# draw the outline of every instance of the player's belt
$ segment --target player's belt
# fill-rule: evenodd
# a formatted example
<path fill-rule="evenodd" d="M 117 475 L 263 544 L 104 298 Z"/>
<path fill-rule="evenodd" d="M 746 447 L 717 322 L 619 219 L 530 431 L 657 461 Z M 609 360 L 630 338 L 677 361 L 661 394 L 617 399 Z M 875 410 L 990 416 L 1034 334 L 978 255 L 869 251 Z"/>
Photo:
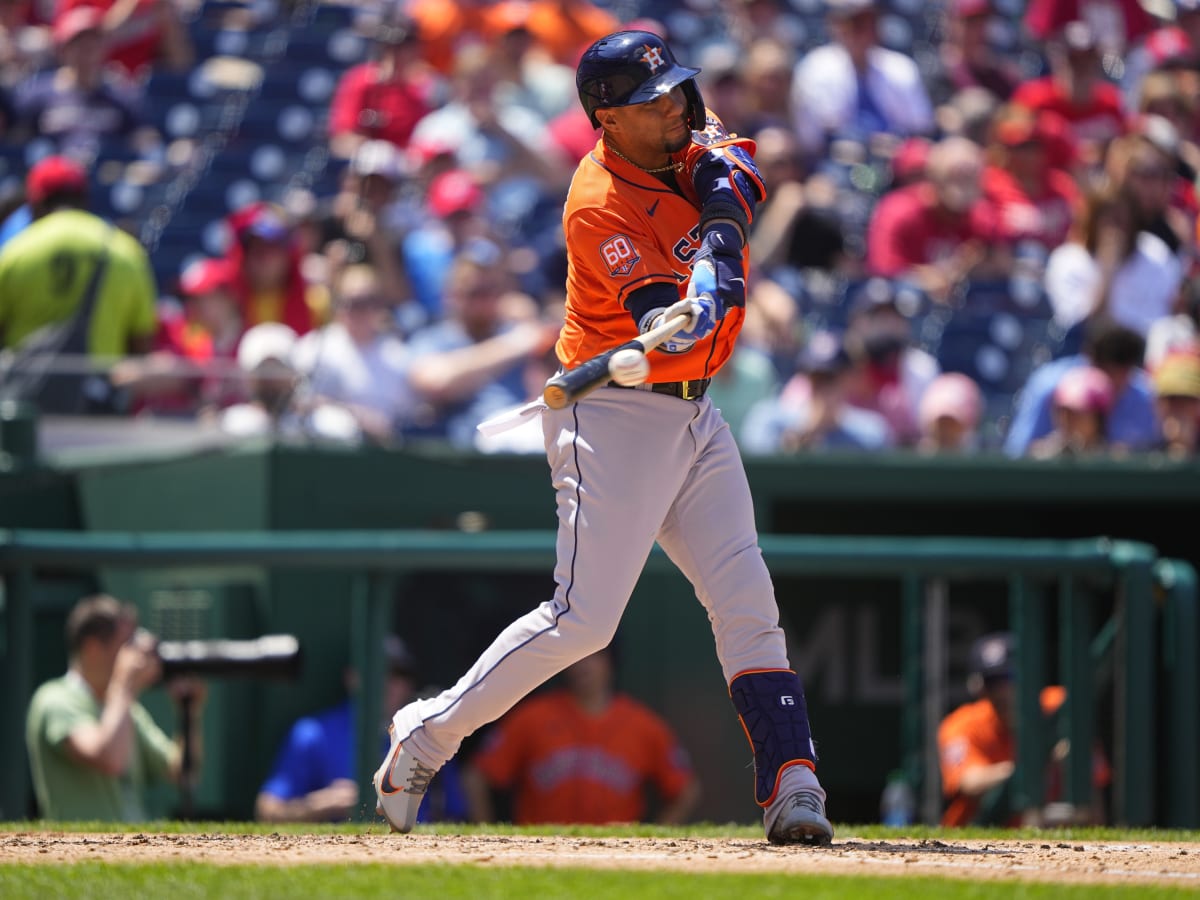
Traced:
<path fill-rule="evenodd" d="M 711 383 L 711 378 L 659 383 L 644 383 L 630 388 L 675 396 L 687 400 L 698 400 L 704 396 Z M 623 387 L 613 382 L 613 387 Z"/>

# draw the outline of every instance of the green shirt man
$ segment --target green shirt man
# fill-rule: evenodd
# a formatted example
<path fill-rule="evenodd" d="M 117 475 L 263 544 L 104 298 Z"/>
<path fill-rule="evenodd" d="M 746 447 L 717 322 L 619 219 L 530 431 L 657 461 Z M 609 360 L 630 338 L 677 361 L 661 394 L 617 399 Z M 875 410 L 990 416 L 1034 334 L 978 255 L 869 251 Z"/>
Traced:
<path fill-rule="evenodd" d="M 53 820 L 145 821 L 144 788 L 157 781 L 192 782 L 201 753 L 200 713 L 206 694 L 204 684 L 193 679 L 176 678 L 166 684 L 168 692 L 191 716 L 189 770 L 183 771 L 183 744 L 169 739 L 137 699 L 144 690 L 161 682 L 162 670 L 155 636 L 137 627 L 136 609 L 105 594 L 83 597 L 68 614 L 65 632 L 69 663 L 67 673 L 40 686 L 31 698 L 26 717 L 26 743 L 40 815 Z"/>
<path fill-rule="evenodd" d="M 7 243 L 0 254 L 0 347 L 13 347 L 44 325 L 67 320 L 78 308 L 93 270 L 105 249 L 108 253 L 108 268 L 101 282 L 89 327 L 89 353 L 94 356 L 115 358 L 148 350 L 157 328 L 156 285 L 146 252 L 134 237 L 81 209 L 62 208 L 39 217 Z"/>
<path fill-rule="evenodd" d="M 78 726 L 99 721 L 103 707 L 76 672 L 69 672 L 64 676 L 45 683 L 34 694 L 27 714 L 26 739 L 36 797 L 43 817 L 49 819 L 83 821 L 145 821 L 148 817 L 143 801 L 145 787 L 154 783 L 169 780 L 173 761 L 179 752 L 177 746 L 157 725 L 144 707 L 135 701 L 129 712 L 134 734 L 133 749 L 127 769 L 119 775 L 107 774 L 96 768 L 80 765 L 67 750 L 66 739 Z"/>

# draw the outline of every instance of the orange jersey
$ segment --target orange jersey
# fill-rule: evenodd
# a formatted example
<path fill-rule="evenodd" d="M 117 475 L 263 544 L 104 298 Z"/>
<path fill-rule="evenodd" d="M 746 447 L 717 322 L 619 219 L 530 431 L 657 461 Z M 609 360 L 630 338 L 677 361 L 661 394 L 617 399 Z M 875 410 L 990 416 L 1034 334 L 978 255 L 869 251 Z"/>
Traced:
<path fill-rule="evenodd" d="M 518 824 L 568 823 L 595 824 L 642 821 L 646 814 L 646 787 L 652 784 L 667 802 L 676 797 L 694 778 L 687 756 L 664 721 L 651 710 L 629 697 L 618 694 L 604 711 L 596 716 L 583 711 L 566 691 L 558 690 L 528 698 L 497 723 L 472 761 L 492 785 L 513 793 L 513 823 Z"/>
<path fill-rule="evenodd" d="M 559 360 L 568 370 L 638 335 L 638 327 L 625 303 L 635 290 L 656 283 L 670 283 L 683 299 L 690 276 L 690 264 L 700 245 L 698 203 L 609 151 L 602 138 L 577 167 L 565 204 L 563 219 L 568 261 L 565 321 L 556 349 Z M 703 379 L 715 374 L 730 356 L 744 319 L 744 308 L 730 307 L 714 332 L 683 353 L 651 352 L 650 383 Z M 714 131 L 724 132 L 710 114 L 708 130 L 693 133 L 693 143 L 673 158 L 689 162 L 713 143 Z M 743 248 L 743 265 L 748 273 L 749 247 Z M 688 177 L 683 171 L 677 177 L 682 184 Z M 754 142 L 738 142 L 752 148 Z"/>
<path fill-rule="evenodd" d="M 964 796 L 960 791 L 961 780 L 965 771 L 971 768 L 1015 760 L 1014 735 L 1000 718 L 991 702 L 987 698 L 963 705 L 946 716 L 939 727 L 937 736 L 943 795 L 949 800 L 941 824 L 950 827 L 969 825 L 979 811 L 980 798 Z M 1049 718 L 1061 707 L 1067 695 L 1062 686 L 1047 686 L 1040 691 L 1039 700 L 1043 714 Z M 1100 788 L 1110 781 L 1111 773 L 1106 759 L 1098 749 L 1093 755 L 1093 782 Z M 1052 801 L 1061 795 L 1061 774 L 1055 766 L 1047 772 L 1047 801 Z M 1009 824 L 1020 825 L 1018 816 Z"/>

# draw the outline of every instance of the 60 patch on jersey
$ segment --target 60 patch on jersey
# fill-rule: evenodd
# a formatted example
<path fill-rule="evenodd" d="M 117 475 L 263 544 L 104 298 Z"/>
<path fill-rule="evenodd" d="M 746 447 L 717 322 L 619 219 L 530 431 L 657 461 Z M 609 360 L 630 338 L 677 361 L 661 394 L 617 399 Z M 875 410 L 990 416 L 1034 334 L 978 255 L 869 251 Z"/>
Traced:
<path fill-rule="evenodd" d="M 635 249 L 630 238 L 625 235 L 615 235 L 601 244 L 600 251 L 611 276 L 616 277 L 627 276 L 640 260 L 640 256 Z"/>

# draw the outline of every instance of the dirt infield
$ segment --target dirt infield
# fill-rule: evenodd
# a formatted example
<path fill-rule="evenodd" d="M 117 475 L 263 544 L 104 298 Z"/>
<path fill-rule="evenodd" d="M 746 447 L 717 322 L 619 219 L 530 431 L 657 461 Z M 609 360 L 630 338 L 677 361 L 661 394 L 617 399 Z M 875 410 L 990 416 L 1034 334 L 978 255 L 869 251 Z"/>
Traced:
<path fill-rule="evenodd" d="M 262 835 L 204 834 L 90 834 L 29 831 L 0 835 L 0 863 L 56 864 L 89 861 L 124 863 L 179 861 L 230 864 L 279 865 L 326 863 L 471 864 L 486 866 L 562 866 L 700 872 L 824 873 L 841 875 L 918 876 L 1073 883 L 1168 884 L 1200 889 L 1200 844 L 1006 841 L 870 840 L 841 837 L 828 848 L 776 847 L 757 840 L 689 838 L 611 838 L 349 834 L 321 835 L 270 834 Z"/>

